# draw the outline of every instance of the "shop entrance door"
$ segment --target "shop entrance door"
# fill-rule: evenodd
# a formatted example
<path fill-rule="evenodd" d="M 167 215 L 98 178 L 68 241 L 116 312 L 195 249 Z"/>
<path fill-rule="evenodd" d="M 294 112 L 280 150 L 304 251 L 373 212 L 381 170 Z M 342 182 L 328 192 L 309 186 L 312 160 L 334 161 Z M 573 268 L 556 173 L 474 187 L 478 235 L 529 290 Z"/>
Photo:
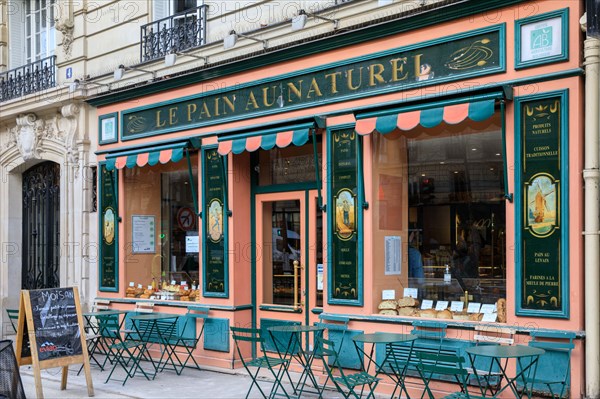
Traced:
<path fill-rule="evenodd" d="M 322 216 L 317 204 L 317 191 L 308 190 L 279 193 L 273 193 L 256 195 L 256 260 L 257 314 L 257 323 L 263 327 L 292 323 L 311 324 L 316 320 L 316 316 L 311 310 L 318 306 L 322 306 L 322 231 Z"/>

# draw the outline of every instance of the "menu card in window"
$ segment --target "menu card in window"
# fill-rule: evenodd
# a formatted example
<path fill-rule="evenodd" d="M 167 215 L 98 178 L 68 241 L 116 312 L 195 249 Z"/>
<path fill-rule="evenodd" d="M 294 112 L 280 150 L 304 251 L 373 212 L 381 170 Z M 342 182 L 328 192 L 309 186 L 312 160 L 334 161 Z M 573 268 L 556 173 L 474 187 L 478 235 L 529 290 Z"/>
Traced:
<path fill-rule="evenodd" d="M 438 301 L 436 305 L 435 310 L 440 311 L 445 310 L 448 308 L 449 302 L 447 301 Z"/>
<path fill-rule="evenodd" d="M 481 308 L 480 312 L 486 314 L 490 313 L 494 313 L 496 311 L 495 306 L 495 304 L 483 304 L 481 307 Z"/>
<path fill-rule="evenodd" d="M 480 313 L 481 303 L 474 302 L 470 302 L 468 305 L 467 309 L 467 313 Z"/>
<path fill-rule="evenodd" d="M 461 301 L 452 301 L 451 304 L 450 310 L 454 312 L 462 312 L 464 307 L 464 303 Z"/>
<path fill-rule="evenodd" d="M 432 309 L 433 305 L 433 300 L 429 300 L 425 299 L 422 301 L 421 310 L 423 310 Z"/>
<path fill-rule="evenodd" d="M 132 253 L 155 253 L 155 220 L 154 216 L 146 215 L 132 215 Z"/>

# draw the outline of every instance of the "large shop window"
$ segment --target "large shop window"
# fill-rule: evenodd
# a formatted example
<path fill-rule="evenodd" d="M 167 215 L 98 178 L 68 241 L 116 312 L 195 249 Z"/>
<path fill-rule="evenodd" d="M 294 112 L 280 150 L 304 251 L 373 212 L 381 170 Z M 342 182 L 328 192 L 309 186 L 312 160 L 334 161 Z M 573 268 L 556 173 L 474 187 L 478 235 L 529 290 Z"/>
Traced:
<path fill-rule="evenodd" d="M 124 192 L 126 217 L 125 234 L 125 249 L 126 253 L 125 276 L 127 282 L 132 282 L 138 291 L 138 285 L 145 290 L 150 291 L 152 286 L 162 292 L 173 292 L 173 299 L 185 300 L 186 291 L 195 289 L 199 279 L 199 250 L 198 219 L 195 212 L 194 196 L 191 185 L 197 182 L 198 154 L 191 154 L 192 175 L 191 179 L 186 158 L 177 162 L 124 169 Z"/>
<path fill-rule="evenodd" d="M 399 274 L 397 291 L 402 295 L 404 288 L 416 288 L 419 300 L 435 304 L 440 301 L 488 304 L 496 304 L 499 299 L 506 297 L 506 264 L 505 243 L 506 219 L 501 115 L 497 111 L 491 118 L 478 122 L 467 120 L 454 125 L 443 123 L 430 128 L 420 126 L 408 131 L 396 130 L 387 134 L 373 133 L 373 198 L 375 203 L 374 242 L 381 243 L 381 251 L 375 250 L 374 264 L 389 264 L 389 245 L 395 240 L 401 242 L 401 269 L 388 274 Z M 468 315 L 465 306 L 462 311 L 447 309 L 447 316 L 474 320 L 481 315 Z M 405 315 L 423 316 L 428 314 L 418 307 L 404 311 Z"/>

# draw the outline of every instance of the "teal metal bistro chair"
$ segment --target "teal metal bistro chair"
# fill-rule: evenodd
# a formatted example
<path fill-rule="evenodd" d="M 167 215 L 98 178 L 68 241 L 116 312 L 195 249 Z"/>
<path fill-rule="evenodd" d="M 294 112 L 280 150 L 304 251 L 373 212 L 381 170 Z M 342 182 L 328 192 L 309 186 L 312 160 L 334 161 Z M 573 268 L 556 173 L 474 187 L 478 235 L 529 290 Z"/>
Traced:
<path fill-rule="evenodd" d="M 544 349 L 545 353 L 539 357 L 536 373 L 533 376 L 533 371 L 527 374 L 524 387 L 525 391 L 534 390 L 548 389 L 552 398 L 569 398 L 571 352 L 575 346 L 573 341 L 576 337 L 576 333 L 570 332 L 540 331 L 535 331 L 530 333 L 532 339 L 529 343 L 529 346 Z"/>
<path fill-rule="evenodd" d="M 355 388 L 360 387 L 364 390 L 364 387 L 368 387 L 369 391 L 367 398 L 374 398 L 374 392 L 380 380 L 364 371 L 349 374 L 344 371 L 339 362 L 339 353 L 335 348 L 335 342 L 324 338 L 317 338 L 316 344 L 322 356 L 323 366 L 327 372 L 328 376 L 334 383 L 338 391 L 346 398 L 353 397 L 357 399 L 362 398 L 362 392 L 356 392 Z"/>
<path fill-rule="evenodd" d="M 18 322 L 19 310 L 17 309 L 6 309 L 6 311 L 14 333 L 17 333 L 17 326 Z"/>
<path fill-rule="evenodd" d="M 183 362 L 180 360 L 177 351 L 175 354 L 181 370 L 175 372 L 179 375 L 185 367 L 190 367 L 200 370 L 200 367 L 193 356 L 193 352 L 197 347 L 199 342 L 203 337 L 206 321 L 208 318 L 210 308 L 206 306 L 200 306 L 192 305 L 188 307 L 188 311 L 185 317 L 186 319 L 181 331 L 181 334 L 176 334 L 172 339 L 175 348 L 182 348 L 186 351 L 182 355 L 186 357 Z M 193 323 L 198 333 L 191 337 L 185 335 L 186 328 Z M 192 360 L 194 366 L 186 366 L 190 360 Z M 201 321 L 201 327 L 198 326 L 198 321 Z"/>
<path fill-rule="evenodd" d="M 265 350 L 265 339 L 262 335 L 260 329 L 236 327 L 230 327 L 238 355 L 242 363 L 252 380 L 250 387 L 246 395 L 246 399 L 248 398 L 255 384 L 264 398 L 271 398 L 276 395 L 279 388 L 283 391 L 283 395 L 290 398 L 282 383 L 283 377 L 287 374 L 289 380 L 289 375 L 286 370 L 289 364 L 289 360 L 279 356 L 278 357 L 268 356 Z M 268 369 L 275 379 L 271 390 L 268 397 L 258 383 L 257 378 L 259 374 L 260 370 L 265 368 Z M 254 347 L 258 346 L 258 352 L 256 358 L 250 359 L 242 347 L 244 343 L 248 343 Z M 250 368 L 255 368 L 254 373 Z M 244 348 L 247 352 L 248 347 Z"/>
<path fill-rule="evenodd" d="M 429 386 L 432 379 L 438 379 L 442 376 L 448 377 L 455 380 L 460 387 L 460 391 L 449 394 L 443 397 L 445 399 L 483 399 L 483 396 L 477 396 L 469 393 L 467 387 L 468 387 L 469 371 L 464 367 L 465 359 L 463 356 L 422 352 L 417 352 L 416 354 L 418 361 L 417 370 L 424 384 L 424 389 L 421 397 L 422 399 L 426 393 L 430 399 L 436 399 Z"/>

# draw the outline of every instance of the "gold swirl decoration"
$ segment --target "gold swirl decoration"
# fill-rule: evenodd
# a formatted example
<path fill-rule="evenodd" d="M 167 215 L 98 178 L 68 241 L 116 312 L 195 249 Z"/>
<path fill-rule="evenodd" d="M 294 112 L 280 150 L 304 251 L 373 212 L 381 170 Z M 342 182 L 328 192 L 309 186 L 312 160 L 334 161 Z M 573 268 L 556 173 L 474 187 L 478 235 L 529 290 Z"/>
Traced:
<path fill-rule="evenodd" d="M 486 46 L 491 40 L 486 38 L 476 41 L 467 47 L 464 47 L 456 51 L 450 55 L 450 61 L 445 64 L 449 69 L 456 70 L 464 70 L 476 67 L 481 67 L 487 64 L 488 61 L 494 54 L 492 50 Z"/>
<path fill-rule="evenodd" d="M 146 129 L 147 125 L 146 120 L 145 118 L 141 116 L 132 115 L 127 117 L 127 130 L 131 133 L 138 133 L 142 132 Z"/>

